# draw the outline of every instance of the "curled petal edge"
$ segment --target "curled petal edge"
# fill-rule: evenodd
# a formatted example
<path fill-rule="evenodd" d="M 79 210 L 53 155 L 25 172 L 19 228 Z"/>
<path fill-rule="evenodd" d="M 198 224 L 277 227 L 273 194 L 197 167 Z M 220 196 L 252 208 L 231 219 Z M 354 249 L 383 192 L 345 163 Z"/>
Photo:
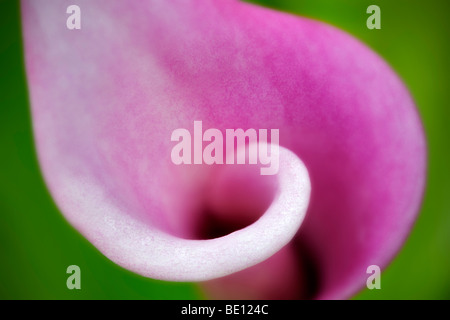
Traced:
<path fill-rule="evenodd" d="M 205 281 L 228 275 L 255 265 L 265 260 L 283 248 L 295 235 L 303 222 L 309 203 L 311 187 L 308 172 L 302 161 L 292 151 L 279 146 L 279 171 L 277 175 L 278 189 L 272 203 L 263 215 L 251 225 L 219 238 L 204 240 L 190 240 L 177 237 L 151 226 L 144 224 L 122 210 L 95 180 L 67 173 L 59 177 L 65 180 L 64 187 L 56 191 L 56 198 L 65 213 L 77 210 L 77 215 L 72 215 L 69 220 L 75 226 L 107 257 L 121 266 L 144 276 L 167 281 Z"/>

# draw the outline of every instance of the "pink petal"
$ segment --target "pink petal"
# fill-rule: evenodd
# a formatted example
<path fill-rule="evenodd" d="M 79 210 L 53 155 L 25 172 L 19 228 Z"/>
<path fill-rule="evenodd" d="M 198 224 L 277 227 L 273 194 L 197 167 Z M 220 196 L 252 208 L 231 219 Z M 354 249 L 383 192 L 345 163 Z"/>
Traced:
<path fill-rule="evenodd" d="M 306 219 L 292 244 L 299 253 L 299 286 L 310 284 L 296 293 L 286 287 L 287 296 L 325 298 L 349 297 L 365 283 L 367 266 L 374 264 L 385 267 L 402 245 L 418 212 L 425 179 L 425 141 L 420 121 L 411 98 L 401 82 L 383 60 L 350 36 L 325 24 L 227 0 L 211 1 L 77 1 L 82 10 L 82 30 L 67 31 L 65 10 L 72 2 L 23 1 L 26 62 L 31 98 L 34 130 L 40 163 L 50 191 L 67 219 L 109 258 L 127 268 L 150 277 L 173 280 L 206 280 L 240 270 L 268 258 L 290 240 L 303 218 L 302 209 L 308 198 L 306 174 L 298 157 L 306 164 L 311 180 L 311 200 Z M 282 162 L 278 178 L 281 199 L 275 198 L 268 210 L 255 224 L 222 238 L 201 241 L 180 239 L 195 237 L 208 187 L 217 168 L 205 166 L 175 166 L 170 161 L 171 132 L 178 128 L 192 128 L 193 120 L 202 120 L 205 128 L 279 128 Z M 267 260 L 263 269 L 270 273 L 291 258 L 280 253 L 280 259 Z M 282 219 L 276 219 L 284 208 L 299 208 Z M 286 178 L 290 172 L 301 172 L 301 177 Z M 291 187 L 303 183 L 304 190 Z M 257 288 L 261 283 L 249 281 Z M 242 237 L 251 241 L 241 244 Z"/>

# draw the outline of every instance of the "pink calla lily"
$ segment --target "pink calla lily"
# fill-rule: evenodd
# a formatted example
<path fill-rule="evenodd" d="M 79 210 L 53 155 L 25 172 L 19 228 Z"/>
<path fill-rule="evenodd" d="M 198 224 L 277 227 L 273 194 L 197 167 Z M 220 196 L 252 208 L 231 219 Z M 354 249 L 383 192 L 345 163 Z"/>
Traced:
<path fill-rule="evenodd" d="M 143 276 L 172 281 L 202 281 L 206 291 L 216 298 L 304 298 L 333 299 L 350 297 L 365 284 L 369 264 L 385 267 L 401 247 L 417 215 L 425 182 L 426 148 L 422 127 L 412 99 L 401 81 L 381 58 L 349 35 L 326 24 L 230 0 L 200 1 L 151 0 L 139 1 L 103 0 L 76 1 L 82 10 L 82 29 L 69 31 L 66 27 L 66 9 L 73 1 L 22 0 L 26 66 L 30 92 L 34 133 L 41 168 L 51 193 L 66 219 L 112 261 Z M 178 128 L 192 128 L 194 120 L 202 120 L 204 128 L 280 129 L 280 172 L 274 177 L 254 175 L 250 166 L 174 165 L 170 159 L 172 146 L 171 133 Z"/>

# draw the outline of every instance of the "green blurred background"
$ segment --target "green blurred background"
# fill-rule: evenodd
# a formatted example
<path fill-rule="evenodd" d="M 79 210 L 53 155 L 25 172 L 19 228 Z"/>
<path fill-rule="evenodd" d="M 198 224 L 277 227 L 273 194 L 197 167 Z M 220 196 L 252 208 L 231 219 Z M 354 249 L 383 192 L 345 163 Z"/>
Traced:
<path fill-rule="evenodd" d="M 44 184 L 38 165 L 34 149 L 21 39 L 19 0 L 0 0 L 0 143 L 1 147 L 0 166 L 0 299 L 198 299 L 204 298 L 195 284 L 183 283 L 171 283 L 144 278 L 119 267 L 104 257 L 66 222 L 55 206 Z M 450 0 L 386 0 L 382 1 L 348 0 L 252 0 L 251 2 L 325 21 L 347 31 L 362 40 L 385 58 L 404 80 L 416 101 L 426 129 L 429 152 L 429 162 L 427 188 L 420 216 L 405 246 L 389 267 L 382 273 L 381 290 L 363 290 L 355 299 L 450 299 L 450 169 L 450 110 L 448 102 L 450 98 L 450 18 Z M 66 286 L 66 267 L 74 263 L 81 268 L 81 290 L 68 290 Z M 367 6 L 377 4 L 381 9 L 381 30 L 370 30 L 366 28 Z"/>

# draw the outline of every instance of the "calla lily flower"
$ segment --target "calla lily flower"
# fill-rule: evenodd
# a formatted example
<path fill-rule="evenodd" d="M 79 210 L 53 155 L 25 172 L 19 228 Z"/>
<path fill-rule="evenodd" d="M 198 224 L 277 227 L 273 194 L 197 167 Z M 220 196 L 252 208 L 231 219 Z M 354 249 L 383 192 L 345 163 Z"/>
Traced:
<path fill-rule="evenodd" d="M 307 299 L 341 299 L 350 297 L 366 284 L 368 266 L 377 265 L 384 268 L 401 248 L 417 216 L 424 187 L 426 160 L 426 147 L 422 126 L 412 98 L 399 78 L 383 59 L 350 35 L 324 23 L 231 0 L 197 1 L 156 0 L 134 1 L 106 0 L 76 0 L 82 14 L 81 30 L 66 29 L 66 9 L 74 1 L 22 0 L 26 68 L 30 94 L 34 135 L 40 165 L 49 190 L 62 213 L 72 225 L 108 258 L 127 269 L 147 277 L 171 281 L 197 281 L 212 298 Z M 279 173 L 272 176 L 260 176 L 253 165 L 175 165 L 171 160 L 171 133 L 178 128 L 191 129 L 195 120 L 202 120 L 204 128 L 231 129 L 279 129 Z"/>

